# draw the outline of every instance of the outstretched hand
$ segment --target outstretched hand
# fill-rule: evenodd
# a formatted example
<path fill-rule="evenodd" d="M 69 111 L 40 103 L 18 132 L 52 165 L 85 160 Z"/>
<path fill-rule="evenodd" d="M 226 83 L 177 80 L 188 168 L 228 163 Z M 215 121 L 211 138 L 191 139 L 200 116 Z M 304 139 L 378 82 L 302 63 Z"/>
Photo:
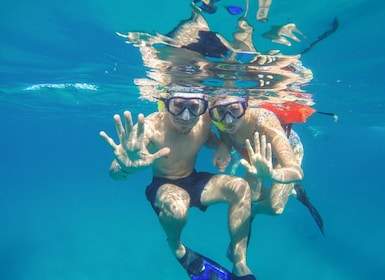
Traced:
<path fill-rule="evenodd" d="M 252 147 L 249 138 L 245 142 L 248 153 L 250 162 L 244 159 L 241 159 L 241 164 L 246 168 L 248 172 L 254 175 L 255 177 L 263 179 L 271 179 L 273 174 L 272 153 L 271 144 L 266 142 L 266 136 L 264 135 L 259 136 L 259 132 L 255 132 L 254 137 L 254 150 Z"/>
<path fill-rule="evenodd" d="M 114 115 L 114 119 L 116 130 L 120 143 L 116 144 L 114 140 L 103 131 L 100 132 L 100 135 L 113 150 L 114 152 L 115 158 L 123 170 L 127 172 L 134 172 L 135 170 L 149 166 L 157 159 L 170 153 L 170 148 L 163 148 L 153 154 L 149 153 L 145 145 L 144 132 L 144 118 L 143 114 L 138 114 L 138 122 L 135 130 L 134 127 L 131 114 L 129 111 L 125 111 L 124 114 L 125 127 L 123 127 L 122 121 L 119 115 Z"/>

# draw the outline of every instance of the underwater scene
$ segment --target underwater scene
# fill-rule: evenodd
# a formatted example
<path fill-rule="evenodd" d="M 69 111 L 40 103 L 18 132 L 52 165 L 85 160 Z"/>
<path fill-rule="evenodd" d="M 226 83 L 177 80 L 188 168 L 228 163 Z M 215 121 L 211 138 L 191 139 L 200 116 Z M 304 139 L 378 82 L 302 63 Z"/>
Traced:
<path fill-rule="evenodd" d="M 182 98 L 204 94 L 209 100 L 224 96 L 247 97 L 248 109 L 263 108 L 273 112 L 286 130 L 294 129 L 300 137 L 304 152 L 301 166 L 304 174 L 301 183 L 312 206 L 306 208 L 299 195 L 290 197 L 281 215 L 256 215 L 252 222 L 247 250 L 247 264 L 258 280 L 333 280 L 384 279 L 385 271 L 384 174 L 385 160 L 385 87 L 383 81 L 385 38 L 381 27 L 385 24 L 385 3 L 379 0 L 293 1 L 263 0 L 216 0 L 126 1 L 110 0 L 52 2 L 46 0 L 26 1 L 4 1 L 0 13 L 1 40 L 0 45 L 0 280 L 128 280 L 239 279 L 214 276 L 210 278 L 189 276 L 170 250 L 164 230 L 146 197 L 146 189 L 153 176 L 151 168 L 144 168 L 125 180 L 114 180 L 109 171 L 115 153 L 99 134 L 104 131 L 119 144 L 114 115 L 130 110 L 135 125 L 141 112 L 146 116 L 171 109 L 166 96 L 183 93 Z M 228 205 L 219 202 L 203 212 L 191 207 L 181 238 L 184 244 L 231 271 L 232 263 L 226 255 L 230 240 L 227 217 Z M 195 170 L 243 177 L 247 169 L 239 163 L 242 156 L 233 149 L 229 166 L 222 172 L 212 165 L 213 150 L 205 147 L 198 152 Z M 219 119 L 240 117 L 227 110 Z M 215 121 L 212 130 L 219 136 L 222 128 Z M 182 109 L 194 114 L 192 105 Z"/>

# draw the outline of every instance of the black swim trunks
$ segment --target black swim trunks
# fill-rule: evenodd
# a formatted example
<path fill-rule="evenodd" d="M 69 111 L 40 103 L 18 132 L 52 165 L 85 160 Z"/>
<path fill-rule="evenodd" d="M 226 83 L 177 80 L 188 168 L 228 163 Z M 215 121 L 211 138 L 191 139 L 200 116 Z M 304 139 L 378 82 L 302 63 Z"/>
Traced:
<path fill-rule="evenodd" d="M 156 195 L 158 190 L 162 185 L 167 184 L 172 184 L 177 186 L 187 191 L 190 196 L 190 207 L 197 207 L 204 212 L 208 207 L 203 205 L 200 200 L 202 191 L 207 183 L 215 174 L 210 173 L 206 172 L 196 172 L 194 169 L 193 173 L 186 177 L 174 180 L 163 178 L 157 177 L 153 177 L 152 183 L 146 187 L 146 196 L 156 213 L 159 214 L 159 209 L 155 205 Z"/>

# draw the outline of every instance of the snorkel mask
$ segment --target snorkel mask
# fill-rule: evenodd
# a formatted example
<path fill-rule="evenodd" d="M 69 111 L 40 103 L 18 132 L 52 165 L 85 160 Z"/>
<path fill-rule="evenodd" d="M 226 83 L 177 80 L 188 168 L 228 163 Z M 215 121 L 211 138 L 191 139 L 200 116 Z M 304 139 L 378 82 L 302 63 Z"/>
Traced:
<path fill-rule="evenodd" d="M 167 111 L 172 115 L 178 118 L 185 120 L 189 120 L 195 117 L 198 117 L 203 114 L 207 111 L 208 104 L 208 100 L 206 95 L 202 94 L 188 93 L 174 93 L 165 97 L 159 98 L 158 103 L 158 111 Z"/>
<path fill-rule="evenodd" d="M 211 119 L 214 124 L 219 130 L 224 131 L 226 127 L 225 123 L 231 123 L 235 119 L 240 119 L 245 113 L 248 106 L 248 101 L 247 97 L 243 96 L 237 97 L 239 96 L 218 96 L 210 103 L 212 104 L 209 109 L 209 114 Z"/>

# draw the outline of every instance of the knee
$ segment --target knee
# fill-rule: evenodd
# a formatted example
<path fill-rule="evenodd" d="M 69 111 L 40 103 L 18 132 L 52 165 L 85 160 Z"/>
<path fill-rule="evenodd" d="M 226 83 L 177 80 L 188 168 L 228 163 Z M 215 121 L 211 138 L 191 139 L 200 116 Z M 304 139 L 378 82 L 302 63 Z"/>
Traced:
<path fill-rule="evenodd" d="M 234 178 L 232 183 L 230 189 L 232 193 L 232 196 L 236 202 L 243 201 L 250 203 L 251 199 L 250 188 L 248 182 L 241 178 Z"/>
<path fill-rule="evenodd" d="M 273 214 L 278 216 L 279 215 L 283 214 L 284 210 L 284 208 L 280 207 L 278 208 L 273 208 Z"/>
<path fill-rule="evenodd" d="M 279 203 L 275 204 L 273 204 L 271 205 L 271 209 L 272 215 L 278 215 L 276 216 L 283 214 L 285 207 L 285 206 Z"/>
<path fill-rule="evenodd" d="M 180 196 L 171 194 L 165 197 L 161 197 L 157 200 L 156 205 L 159 210 L 159 216 L 166 219 L 179 220 L 184 220 L 187 218 L 189 203 L 189 199 L 182 199 Z"/>

